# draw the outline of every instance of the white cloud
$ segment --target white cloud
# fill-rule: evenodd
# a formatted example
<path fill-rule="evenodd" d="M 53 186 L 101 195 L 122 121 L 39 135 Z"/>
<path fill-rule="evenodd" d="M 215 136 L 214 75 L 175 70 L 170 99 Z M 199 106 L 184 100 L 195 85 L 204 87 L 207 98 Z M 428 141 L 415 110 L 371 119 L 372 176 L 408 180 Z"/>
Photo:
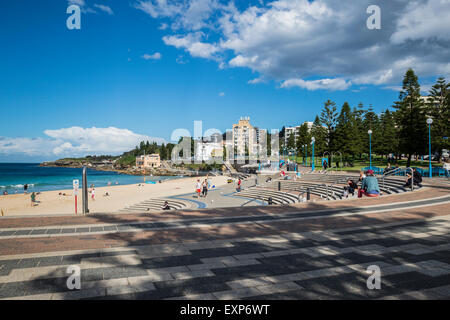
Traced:
<path fill-rule="evenodd" d="M 225 93 L 224 92 L 220 92 L 219 95 L 221 97 L 225 96 Z"/>
<path fill-rule="evenodd" d="M 165 44 L 173 46 L 177 48 L 182 48 L 189 52 L 191 56 L 204 58 L 211 59 L 215 59 L 214 54 L 220 50 L 215 44 L 201 42 L 202 33 L 191 33 L 185 36 L 166 36 L 162 38 Z"/>
<path fill-rule="evenodd" d="M 137 2 L 136 6 L 154 18 L 171 19 L 173 33 L 162 38 L 166 44 L 187 51 L 191 56 L 215 60 L 222 67 L 248 68 L 259 74 L 258 78 L 276 81 L 287 87 L 291 84 L 310 90 L 326 89 L 331 90 L 340 90 L 353 84 L 386 86 L 399 84 L 407 68 L 412 67 L 421 78 L 441 75 L 450 76 L 450 64 L 448 60 L 450 53 L 450 0 L 433 0 L 417 1 L 393 0 L 380 3 L 382 19 L 380 30 L 368 30 L 365 23 L 369 16 L 366 10 L 373 0 L 314 0 L 277 0 L 251 5 L 244 9 L 237 9 L 232 2 L 226 5 L 217 0 L 150 0 Z"/>
<path fill-rule="evenodd" d="M 150 55 L 151 54 L 144 54 L 142 57 L 143 59 L 148 60 L 157 60 L 161 59 L 162 55 L 158 52 L 155 53 Z"/>
<path fill-rule="evenodd" d="M 83 0 L 68 0 L 69 5 L 70 4 L 74 4 L 77 5 L 81 7 L 85 5 L 85 1 Z"/>
<path fill-rule="evenodd" d="M 351 85 L 351 81 L 347 81 L 344 79 L 336 78 L 334 79 L 326 79 L 312 80 L 306 81 L 302 79 L 291 79 L 284 81 L 281 85 L 282 88 L 298 87 L 313 91 L 316 90 L 328 90 L 333 91 L 340 90 L 344 90 L 348 89 Z"/>
<path fill-rule="evenodd" d="M 5 137 L 0 137 L 0 155 L 13 155 L 59 157 L 76 157 L 88 155 L 95 155 L 105 154 L 118 155 L 133 148 L 142 141 L 156 141 L 158 144 L 167 142 L 161 138 L 155 138 L 145 135 L 135 133 L 127 129 L 121 129 L 113 127 L 103 128 L 91 127 L 93 128 L 71 127 L 54 130 L 44 130 L 46 138 L 35 138 L 19 137 L 15 138 Z"/>
<path fill-rule="evenodd" d="M 110 15 L 114 15 L 114 13 L 112 9 L 108 6 L 99 4 L 94 4 L 94 8 L 95 7 L 109 14 Z"/>
<path fill-rule="evenodd" d="M 432 39 L 444 41 L 450 41 L 450 0 L 428 0 L 427 2 L 421 1 L 413 1 L 408 4 L 405 11 L 397 21 L 397 29 L 392 35 L 390 40 L 394 43 L 399 44 L 408 40 L 421 40 Z"/>
<path fill-rule="evenodd" d="M 249 84 L 256 84 L 264 82 L 266 82 L 266 81 L 263 77 L 260 77 L 252 79 L 247 82 Z"/>
<path fill-rule="evenodd" d="M 160 30 L 166 30 L 168 28 L 168 24 L 167 23 L 163 23 L 157 28 Z"/>
<path fill-rule="evenodd" d="M 182 7 L 183 6 L 175 4 L 171 5 L 168 1 L 164 0 L 156 0 L 156 2 L 152 1 L 137 1 L 134 6 L 136 8 L 143 11 L 148 14 L 153 18 L 164 17 L 172 17 L 177 14 L 181 13 Z"/>
<path fill-rule="evenodd" d="M 73 4 L 78 5 L 83 13 L 97 13 L 97 11 L 90 7 L 86 4 L 85 0 L 68 0 L 68 4 L 71 5 Z M 94 4 L 93 7 L 98 9 L 101 11 L 108 13 L 109 15 L 113 15 L 114 13 L 112 9 L 109 6 L 100 4 Z"/>

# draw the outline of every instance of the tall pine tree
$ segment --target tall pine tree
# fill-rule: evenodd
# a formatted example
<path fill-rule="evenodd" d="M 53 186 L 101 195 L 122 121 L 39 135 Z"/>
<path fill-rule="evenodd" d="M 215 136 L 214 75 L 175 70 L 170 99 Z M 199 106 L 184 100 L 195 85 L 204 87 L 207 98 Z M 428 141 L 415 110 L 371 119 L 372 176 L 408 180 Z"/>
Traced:
<path fill-rule="evenodd" d="M 413 154 L 422 154 L 426 153 L 427 145 L 427 128 L 424 104 L 420 94 L 420 85 L 417 77 L 412 69 L 408 69 L 404 77 L 402 90 L 399 96 L 399 101 L 395 102 L 396 114 L 396 120 L 399 130 L 399 150 L 407 155 L 407 166 L 411 166 L 411 159 Z"/>
<path fill-rule="evenodd" d="M 327 152 L 327 130 L 326 128 L 322 126 L 321 122 L 318 116 L 316 116 L 315 120 L 311 129 L 310 136 L 306 142 L 305 143 L 307 144 L 308 148 L 308 155 L 310 155 L 311 145 L 311 137 L 315 137 L 315 152 L 316 154 L 321 156 L 326 150 Z"/>
<path fill-rule="evenodd" d="M 379 142 L 381 133 L 379 123 L 379 119 L 377 114 L 373 110 L 372 106 L 370 106 L 364 116 L 363 125 L 364 131 L 362 132 L 363 142 L 363 152 L 370 153 L 370 141 L 371 139 L 372 151 L 372 155 L 380 152 L 380 146 Z M 372 130 L 372 134 L 370 139 L 367 131 Z"/>
<path fill-rule="evenodd" d="M 348 103 L 345 102 L 338 117 L 337 122 L 335 135 L 336 141 L 336 149 L 341 152 L 345 157 L 350 155 L 353 156 L 356 152 L 355 143 L 355 137 L 357 133 L 354 127 L 354 116 Z"/>
<path fill-rule="evenodd" d="M 337 108 L 335 102 L 331 101 L 332 100 L 327 100 L 324 105 L 320 117 L 321 124 L 325 126 L 327 131 L 326 132 L 327 136 L 326 137 L 326 149 L 330 154 L 328 163 L 331 163 L 331 153 L 336 150 L 335 143 L 335 130 L 337 122 Z"/>
<path fill-rule="evenodd" d="M 377 150 L 381 155 L 387 155 L 391 153 L 395 154 L 397 152 L 398 146 L 397 132 L 393 115 L 387 108 L 386 111 L 381 114 L 380 119 L 380 127 L 379 129 L 381 133 L 378 143 L 379 147 Z"/>
<path fill-rule="evenodd" d="M 432 152 L 436 152 L 439 153 L 439 162 L 442 154 L 442 149 L 449 149 L 450 143 L 448 139 L 444 139 L 444 137 L 449 137 L 450 133 L 450 83 L 446 83 L 446 79 L 440 76 L 435 85 L 431 88 L 429 98 L 427 102 L 427 115 L 433 119 L 433 123 L 431 127 L 431 140 Z"/>

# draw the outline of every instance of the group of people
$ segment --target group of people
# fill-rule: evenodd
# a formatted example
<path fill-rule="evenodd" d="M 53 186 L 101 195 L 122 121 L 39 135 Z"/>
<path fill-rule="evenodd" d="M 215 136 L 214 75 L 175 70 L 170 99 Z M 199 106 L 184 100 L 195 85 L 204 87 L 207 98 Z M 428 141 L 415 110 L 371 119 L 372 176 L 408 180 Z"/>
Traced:
<path fill-rule="evenodd" d="M 344 192 L 343 196 L 348 199 L 349 194 L 354 195 L 357 190 L 358 194 L 358 198 L 362 198 L 363 195 L 370 197 L 376 197 L 380 195 L 380 190 L 377 178 L 374 175 L 374 170 L 367 170 L 366 172 L 362 171 L 360 172 L 360 176 L 357 182 L 361 183 L 361 187 L 358 187 L 358 183 L 351 179 L 348 179 L 345 187 L 344 185 Z"/>
<path fill-rule="evenodd" d="M 358 198 L 362 198 L 363 195 L 370 197 L 376 197 L 380 195 L 380 190 L 377 178 L 374 175 L 374 170 L 368 170 L 365 172 L 361 170 L 360 175 L 358 182 L 361 182 L 361 187 L 358 188 L 358 184 L 354 181 L 350 179 L 347 182 L 347 184 L 344 188 L 344 197 L 348 198 L 346 197 L 350 194 L 354 195 L 355 191 L 358 190 Z M 417 186 L 422 187 L 422 176 L 416 169 L 412 168 L 412 172 L 407 173 L 406 182 L 403 187 L 407 188 L 407 187 L 411 188 L 412 184 Z M 385 171 L 386 172 L 396 169 L 391 167 L 389 163 L 388 166 Z"/>
<path fill-rule="evenodd" d="M 202 197 L 200 196 L 206 197 L 210 186 L 208 179 L 207 177 L 202 183 L 199 178 L 197 181 L 196 186 L 196 191 L 197 197 Z"/>

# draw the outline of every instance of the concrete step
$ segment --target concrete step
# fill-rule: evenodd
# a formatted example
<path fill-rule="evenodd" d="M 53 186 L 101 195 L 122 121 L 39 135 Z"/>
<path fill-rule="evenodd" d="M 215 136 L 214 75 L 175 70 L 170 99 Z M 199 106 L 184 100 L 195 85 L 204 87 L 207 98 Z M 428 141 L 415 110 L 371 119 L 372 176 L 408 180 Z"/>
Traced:
<path fill-rule="evenodd" d="M 128 206 L 119 211 L 122 212 L 136 212 L 157 211 L 163 211 L 161 208 L 166 200 L 172 210 L 187 209 L 192 207 L 191 203 L 178 200 L 167 199 L 161 198 L 155 198 L 153 199 L 145 200 L 145 201 L 138 203 L 134 205 Z"/>

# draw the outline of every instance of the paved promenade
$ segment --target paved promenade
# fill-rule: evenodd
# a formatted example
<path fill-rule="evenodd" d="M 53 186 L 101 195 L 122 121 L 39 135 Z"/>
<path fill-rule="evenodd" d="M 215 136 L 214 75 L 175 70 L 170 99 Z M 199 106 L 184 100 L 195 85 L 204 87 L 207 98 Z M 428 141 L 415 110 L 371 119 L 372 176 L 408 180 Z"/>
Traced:
<path fill-rule="evenodd" d="M 0 299 L 274 299 L 450 299 L 450 186 L 443 185 L 425 188 L 414 192 L 371 199 L 299 204 L 284 206 L 247 207 L 178 211 L 163 213 L 107 214 L 0 219 Z M 368 290 L 366 282 L 369 275 L 365 270 L 370 264 L 381 268 L 381 290 Z M 81 270 L 81 290 L 68 290 L 66 283 L 68 266 L 78 266 Z"/>

